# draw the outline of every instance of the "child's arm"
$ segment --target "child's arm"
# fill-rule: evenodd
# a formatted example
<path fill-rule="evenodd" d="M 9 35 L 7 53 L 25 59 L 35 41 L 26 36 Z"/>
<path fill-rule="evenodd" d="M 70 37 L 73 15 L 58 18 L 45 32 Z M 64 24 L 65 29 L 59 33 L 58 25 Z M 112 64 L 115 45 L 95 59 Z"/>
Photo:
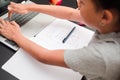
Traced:
<path fill-rule="evenodd" d="M 31 4 L 18 4 L 11 2 L 11 3 L 8 7 L 9 12 L 12 13 L 16 12 L 17 13 L 23 14 L 27 13 L 31 11 L 36 12 L 44 13 L 55 17 L 65 19 L 74 21 L 81 22 L 81 18 L 79 10 L 77 9 L 72 8 L 63 6 L 48 5 Z"/>

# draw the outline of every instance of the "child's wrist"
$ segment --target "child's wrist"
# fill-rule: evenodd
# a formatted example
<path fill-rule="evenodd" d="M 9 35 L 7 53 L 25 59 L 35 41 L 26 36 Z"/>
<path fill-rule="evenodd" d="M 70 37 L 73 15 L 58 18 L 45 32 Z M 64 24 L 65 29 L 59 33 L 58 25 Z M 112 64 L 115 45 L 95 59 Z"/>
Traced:
<path fill-rule="evenodd" d="M 34 6 L 36 6 L 36 4 L 32 3 L 34 4 L 27 4 L 26 6 L 26 10 L 29 12 L 33 12 L 34 10 Z"/>

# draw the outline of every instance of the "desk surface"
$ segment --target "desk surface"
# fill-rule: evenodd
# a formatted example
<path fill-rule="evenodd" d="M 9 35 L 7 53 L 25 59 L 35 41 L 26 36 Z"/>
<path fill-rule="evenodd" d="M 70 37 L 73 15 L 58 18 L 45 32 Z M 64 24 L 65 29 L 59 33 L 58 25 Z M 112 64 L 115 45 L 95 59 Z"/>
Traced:
<path fill-rule="evenodd" d="M 0 67 L 15 53 L 16 52 L 6 46 L 4 44 L 0 43 Z M 0 68 L 0 74 L 0 80 L 19 80 L 10 74 L 6 72 Z M 74 0 L 63 0 L 63 1 L 62 5 L 66 6 L 70 6 L 74 8 L 78 7 L 76 5 L 76 1 Z M 39 3 L 42 4 L 49 4 L 48 0 L 30 0 L 32 1 L 39 4 Z"/>

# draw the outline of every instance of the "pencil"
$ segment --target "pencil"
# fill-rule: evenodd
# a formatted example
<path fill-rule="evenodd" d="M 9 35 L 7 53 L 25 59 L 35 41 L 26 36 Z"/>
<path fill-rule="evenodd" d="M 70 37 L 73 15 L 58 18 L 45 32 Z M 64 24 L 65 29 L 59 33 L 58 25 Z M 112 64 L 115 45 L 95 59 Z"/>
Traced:
<path fill-rule="evenodd" d="M 72 29 L 68 34 L 62 41 L 64 44 L 70 36 L 72 34 L 76 27 L 73 27 Z"/>

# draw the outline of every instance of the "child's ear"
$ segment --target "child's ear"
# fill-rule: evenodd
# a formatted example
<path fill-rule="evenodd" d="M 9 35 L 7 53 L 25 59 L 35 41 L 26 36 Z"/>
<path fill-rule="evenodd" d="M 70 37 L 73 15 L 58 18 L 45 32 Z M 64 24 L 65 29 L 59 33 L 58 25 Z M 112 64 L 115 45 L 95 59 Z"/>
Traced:
<path fill-rule="evenodd" d="M 105 25 L 110 24 L 111 24 L 113 19 L 113 15 L 111 11 L 107 10 L 104 10 L 102 13 L 102 18 L 101 16 L 102 20 L 101 18 L 102 21 Z"/>

